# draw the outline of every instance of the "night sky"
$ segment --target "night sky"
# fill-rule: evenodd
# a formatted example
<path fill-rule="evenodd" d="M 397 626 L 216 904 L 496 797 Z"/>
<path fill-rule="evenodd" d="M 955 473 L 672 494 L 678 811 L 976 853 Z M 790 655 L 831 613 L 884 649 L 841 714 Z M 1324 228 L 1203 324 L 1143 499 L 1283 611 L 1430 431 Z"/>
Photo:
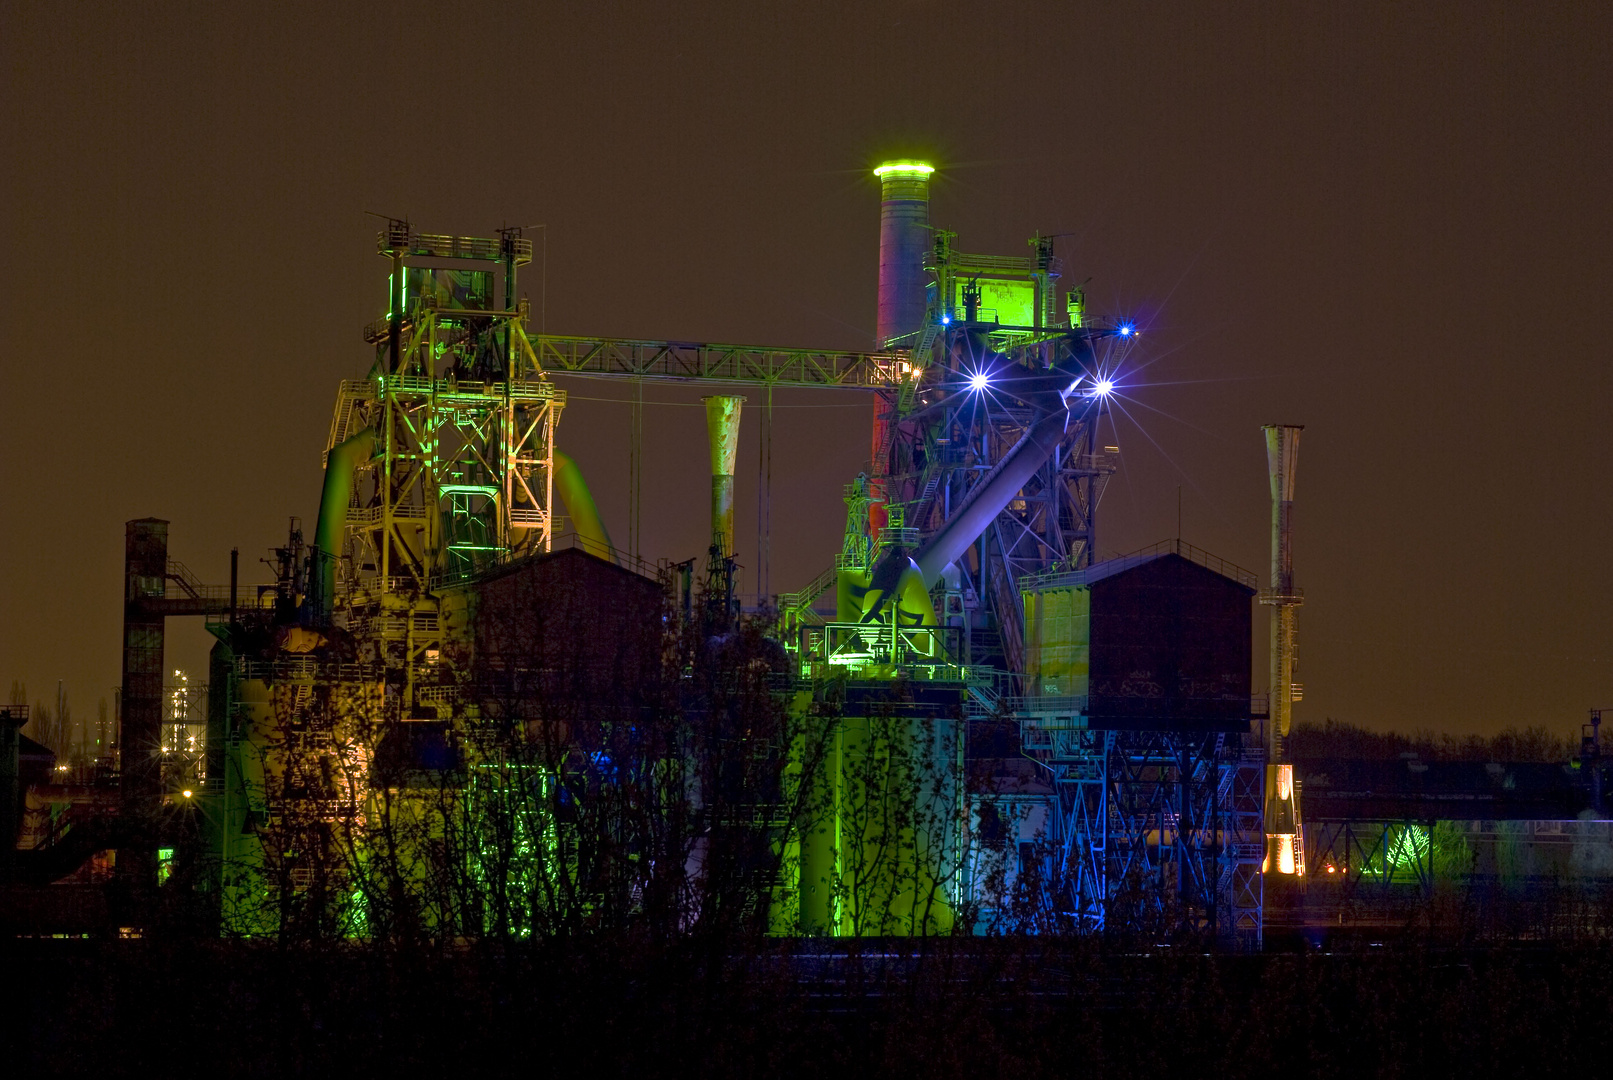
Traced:
<path fill-rule="evenodd" d="M 784 3 L 737 4 L 0 5 L 4 80 L 4 512 L 0 677 L 49 698 L 61 678 L 81 719 L 118 683 L 123 521 L 149 515 L 171 520 L 171 552 L 206 580 L 226 582 L 230 546 L 242 548 L 244 581 L 297 514 L 311 531 L 336 384 L 370 366 L 359 328 L 385 310 L 385 271 L 366 210 L 406 217 L 423 231 L 489 235 L 501 224 L 547 224 L 522 285 L 552 332 L 866 349 L 873 338 L 880 159 L 920 154 L 937 164 L 931 220 L 958 232 L 962 250 L 1020 255 L 1032 232 L 1057 233 L 1068 281 L 1088 278 L 1092 310 L 1136 317 L 1151 365 L 1128 380 L 1118 435 L 1125 463 L 1102 503 L 1100 549 L 1120 553 L 1175 535 L 1180 487 L 1185 540 L 1267 576 L 1269 508 L 1261 423 L 1304 423 L 1297 475 L 1300 719 L 1480 733 L 1531 722 L 1571 732 L 1591 705 L 1613 705 L 1608 427 L 1609 349 L 1613 8 L 1601 4 L 1239 5 Z M 867 465 L 869 403 L 845 392 L 779 392 L 775 397 L 772 590 L 798 588 L 830 562 L 844 526 L 839 487 Z M 704 551 L 709 485 L 698 387 L 646 386 L 643 553 L 679 559 Z M 615 536 L 626 536 L 629 412 L 627 383 L 564 378 L 571 395 L 558 442 L 585 470 Z M 741 562 L 755 568 L 756 391 L 749 390 L 737 497 Z M 208 640 L 198 620 L 170 620 L 169 665 L 203 673 Z"/>

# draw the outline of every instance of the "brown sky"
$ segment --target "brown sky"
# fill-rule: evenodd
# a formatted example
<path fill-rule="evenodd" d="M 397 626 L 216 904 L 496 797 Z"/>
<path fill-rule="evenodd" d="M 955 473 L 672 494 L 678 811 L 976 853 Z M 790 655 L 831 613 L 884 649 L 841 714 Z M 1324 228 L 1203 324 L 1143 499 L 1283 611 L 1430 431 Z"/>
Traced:
<path fill-rule="evenodd" d="M 749 3 L 267 5 L 0 4 L 4 92 L 4 508 L 0 679 L 24 678 L 37 698 L 63 679 L 81 717 L 117 683 L 122 522 L 140 515 L 172 520 L 172 555 L 221 582 L 234 544 L 249 564 L 317 507 L 320 457 L 338 379 L 361 375 L 371 360 L 358 331 L 385 303 L 369 210 L 408 216 L 421 229 L 486 235 L 502 223 L 547 223 L 547 327 L 555 332 L 866 348 L 874 315 L 878 195 L 867 169 L 885 155 L 922 152 L 940 165 L 931 214 L 968 249 L 1017 254 L 1032 231 L 1058 232 L 1069 277 L 1091 278 L 1094 308 L 1137 315 L 1155 362 L 1132 388 L 1120 435 L 1127 464 L 1103 502 L 1101 547 L 1124 552 L 1173 534 L 1180 484 L 1188 540 L 1254 570 L 1267 566 L 1267 492 L 1259 424 L 1305 423 L 1297 476 L 1302 718 L 1455 730 L 1544 722 L 1567 732 L 1589 705 L 1613 704 L 1613 633 L 1609 626 L 1608 313 L 1613 10 L 1601 4 L 1244 5 Z M 829 561 L 844 526 L 838 488 L 866 463 L 868 408 L 850 397 L 782 392 L 776 399 L 773 588 L 798 587 Z M 703 549 L 707 481 L 699 410 L 660 404 L 646 409 L 645 554 L 683 558 Z M 622 384 L 574 380 L 559 442 L 585 467 L 614 532 L 626 527 L 627 415 Z M 754 550 L 754 423 L 747 422 L 739 493 L 742 558 Z M 170 664 L 200 670 L 207 642 L 198 625 L 172 625 Z M 699 391 L 650 387 L 651 401 L 694 401 Z"/>

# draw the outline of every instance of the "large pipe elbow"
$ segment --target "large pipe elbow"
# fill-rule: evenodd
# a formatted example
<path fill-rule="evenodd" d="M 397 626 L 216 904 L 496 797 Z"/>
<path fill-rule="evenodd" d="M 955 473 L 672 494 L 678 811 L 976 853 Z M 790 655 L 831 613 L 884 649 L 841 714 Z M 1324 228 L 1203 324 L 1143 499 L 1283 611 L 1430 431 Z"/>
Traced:
<path fill-rule="evenodd" d="M 323 486 L 314 539 L 321 563 L 318 569 L 322 589 L 321 604 L 328 605 L 332 602 L 335 582 L 335 561 L 340 552 L 355 471 L 361 464 L 370 460 L 374 450 L 375 436 L 373 429 L 365 428 L 329 450 L 327 457 Z"/>
<path fill-rule="evenodd" d="M 563 506 L 581 546 L 590 553 L 620 564 L 620 559 L 610 539 L 591 492 L 574 460 L 562 452 L 555 451 L 553 455 L 553 476 L 554 490 Z"/>

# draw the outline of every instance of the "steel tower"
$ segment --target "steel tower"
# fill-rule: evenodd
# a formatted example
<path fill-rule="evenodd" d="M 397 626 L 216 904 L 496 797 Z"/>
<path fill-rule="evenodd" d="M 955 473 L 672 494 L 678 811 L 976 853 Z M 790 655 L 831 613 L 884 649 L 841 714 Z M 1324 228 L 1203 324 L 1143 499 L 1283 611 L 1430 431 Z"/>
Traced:
<path fill-rule="evenodd" d="M 525 329 L 527 306 L 516 298 L 516 270 L 531 261 L 531 244 L 514 228 L 493 239 L 424 234 L 395 219 L 378 236 L 377 251 L 391 262 L 388 315 L 367 327 L 363 337 L 377 349 L 368 379 L 343 382 L 327 442 L 327 482 L 316 540 L 322 606 L 341 617 L 374 654 L 364 657 L 402 674 L 404 715 L 417 715 L 431 705 L 416 688 L 434 683 L 443 642 L 444 592 L 503 560 L 549 549 L 553 532 L 554 436 L 566 395 L 545 378 Z"/>

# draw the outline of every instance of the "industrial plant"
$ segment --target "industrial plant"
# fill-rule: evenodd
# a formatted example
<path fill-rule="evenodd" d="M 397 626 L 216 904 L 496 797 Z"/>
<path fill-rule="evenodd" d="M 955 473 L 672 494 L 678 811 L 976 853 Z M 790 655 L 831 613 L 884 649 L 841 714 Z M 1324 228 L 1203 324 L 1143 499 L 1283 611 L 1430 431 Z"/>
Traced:
<path fill-rule="evenodd" d="M 679 930 L 719 924 L 781 939 L 1073 933 L 1257 952 L 1271 930 L 1343 925 L 1346 907 L 1427 895 L 1439 880 L 1606 882 L 1613 874 L 1598 727 L 1590 726 L 1571 766 L 1302 760 L 1291 752 L 1298 610 L 1292 531 L 1300 426 L 1264 428 L 1271 494 L 1271 562 L 1267 580 L 1177 538 L 1119 557 L 1099 558 L 1099 504 L 1120 459 L 1109 411 L 1140 327 L 1091 310 L 1044 235 L 1014 254 L 971 254 L 929 216 L 932 165 L 903 159 L 880 165 L 877 335 L 868 353 L 533 334 L 519 280 L 534 251 L 519 228 L 483 238 L 435 234 L 389 219 L 376 238 L 378 319 L 363 327 L 370 374 L 336 386 L 317 516 L 273 547 L 273 580 L 207 583 L 168 556 L 171 522 L 149 517 L 126 523 L 122 683 L 116 753 L 80 776 L 22 734 L 25 706 L 1 714 L 7 933 L 146 936 L 179 919 L 224 938 L 539 937 L 650 921 Z M 875 401 L 866 472 L 844 477 L 845 539 L 795 591 L 741 593 L 735 535 L 736 452 L 748 397 L 797 386 Z M 712 476 L 710 546 L 653 564 L 608 534 L 583 471 L 565 451 L 566 374 L 703 386 Z M 163 649 L 169 619 L 200 618 L 215 639 L 204 693 L 175 698 Z M 1270 608 L 1270 653 L 1257 664 L 1254 615 Z"/>

